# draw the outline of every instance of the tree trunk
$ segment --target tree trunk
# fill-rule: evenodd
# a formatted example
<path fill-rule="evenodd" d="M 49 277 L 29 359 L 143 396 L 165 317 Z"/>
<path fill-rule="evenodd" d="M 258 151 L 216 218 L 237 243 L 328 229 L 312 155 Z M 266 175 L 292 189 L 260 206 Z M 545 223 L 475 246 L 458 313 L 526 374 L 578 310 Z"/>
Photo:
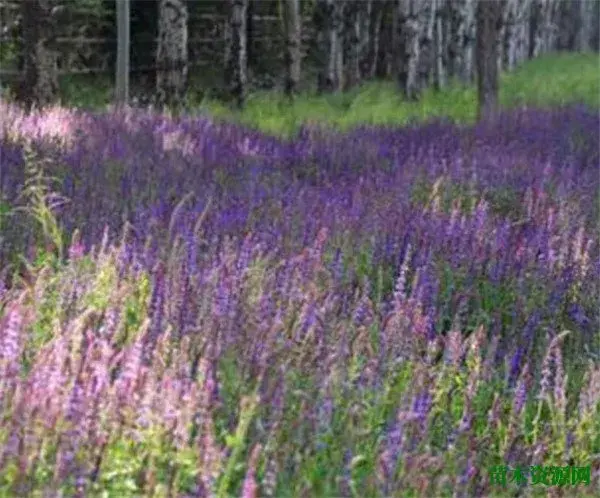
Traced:
<path fill-rule="evenodd" d="M 54 102 L 58 93 L 57 53 L 55 44 L 56 32 L 56 18 L 58 11 L 57 3 L 52 0 L 28 0 L 21 2 L 23 29 L 24 57 L 24 81 L 22 87 L 17 93 L 19 98 L 29 110 L 33 106 L 44 107 Z"/>
<path fill-rule="evenodd" d="M 417 100 L 420 92 L 419 81 L 420 72 L 419 69 L 419 64 L 421 44 L 420 36 L 421 32 L 420 17 L 420 8 L 411 0 L 397 0 L 395 17 L 396 15 L 397 22 L 393 24 L 398 27 L 393 34 L 400 37 L 396 43 L 399 47 L 397 59 L 395 62 L 397 68 L 398 80 L 399 85 L 407 99 L 412 101 Z"/>
<path fill-rule="evenodd" d="M 503 67 L 511 72 L 516 67 L 516 58 L 517 36 L 516 31 L 517 27 L 516 23 L 517 9 L 516 0 L 507 0 L 505 8 L 505 12 L 503 24 L 504 31 L 503 44 Z"/>
<path fill-rule="evenodd" d="M 479 1 L 486 1 L 484 0 L 466 0 L 464 9 L 465 25 L 463 48 L 465 53 L 464 58 L 464 63 L 462 73 L 462 78 L 464 82 L 469 83 L 473 81 L 475 69 L 474 61 L 475 57 L 476 31 L 476 18 L 475 20 L 476 6 Z"/>
<path fill-rule="evenodd" d="M 421 0 L 418 4 L 418 14 L 420 33 L 419 40 L 420 44 L 418 66 L 418 89 L 419 93 L 429 86 L 429 82 L 432 70 L 435 66 L 436 61 L 435 56 L 434 35 L 436 12 L 436 0 Z"/>
<path fill-rule="evenodd" d="M 338 31 L 336 28 L 334 17 L 334 11 L 336 8 L 336 0 L 318 0 L 317 3 L 315 17 L 315 23 L 319 37 L 322 41 L 323 51 L 323 60 L 321 66 L 321 70 L 318 75 L 318 92 L 330 92 L 337 88 L 336 75 L 337 46 L 339 42 L 338 37 Z"/>
<path fill-rule="evenodd" d="M 243 108 L 246 96 L 247 74 L 247 64 L 246 13 L 248 6 L 248 0 L 228 0 L 229 12 L 226 46 L 225 84 L 228 90 L 228 94 L 236 103 L 239 108 Z"/>
<path fill-rule="evenodd" d="M 478 119 L 489 119 L 497 113 L 498 107 L 498 100 L 499 80 L 497 59 L 498 41 L 502 17 L 502 12 L 504 1 L 493 2 L 489 1 L 479 1 L 476 10 L 476 21 L 477 25 L 476 46 L 477 83 L 478 95 Z"/>
<path fill-rule="evenodd" d="M 505 47 L 505 42 L 507 37 L 510 33 L 507 32 L 507 25 L 510 8 L 506 5 L 502 10 L 497 45 L 497 57 L 498 73 L 500 74 L 506 66 L 507 51 L 507 47 Z M 505 0 L 505 2 L 510 2 L 510 0 Z"/>
<path fill-rule="evenodd" d="M 557 30 L 555 23 L 555 11 L 557 6 L 557 2 L 553 0 L 533 0 L 531 27 L 532 31 L 530 35 L 532 42 L 532 46 L 530 49 L 530 57 L 537 57 L 542 54 L 554 50 L 556 47 L 555 43 Z"/>
<path fill-rule="evenodd" d="M 333 45 L 335 50 L 332 55 L 333 57 L 335 80 L 335 91 L 341 91 L 345 85 L 344 62 L 344 41 L 345 37 L 344 22 L 347 4 L 340 0 L 335 0 L 334 2 L 333 19 L 337 42 Z"/>
<path fill-rule="evenodd" d="M 284 58 L 286 71 L 285 84 L 285 94 L 291 98 L 297 91 L 300 80 L 301 72 L 301 17 L 299 0 L 281 0 L 285 45 L 285 49 Z"/>
<path fill-rule="evenodd" d="M 434 0 L 435 23 L 434 30 L 434 56 L 435 60 L 434 81 L 434 85 L 435 89 L 440 90 L 446 85 L 447 43 L 444 26 L 447 22 L 446 18 L 447 10 L 447 0 Z"/>
<path fill-rule="evenodd" d="M 131 16 L 129 0 L 117 0 L 117 69 L 115 85 L 115 99 L 117 106 L 121 107 L 128 104 L 129 100 L 129 61 L 130 39 L 130 28 Z"/>
<path fill-rule="evenodd" d="M 593 13 L 592 19 L 593 19 L 592 23 L 591 44 L 591 49 L 597 52 L 600 51 L 600 3 L 595 1 L 591 9 Z"/>
<path fill-rule="evenodd" d="M 399 0 L 394 0 L 390 2 L 382 2 L 381 7 L 383 11 L 379 34 L 379 38 L 378 42 L 379 48 L 376 61 L 375 76 L 378 78 L 384 78 L 391 76 L 397 80 L 397 72 L 394 67 L 394 60 L 400 60 L 400 57 L 396 55 L 397 51 L 398 41 L 397 43 L 398 35 L 394 35 L 394 20 L 398 10 L 396 5 Z M 392 19 L 392 23 L 386 22 L 391 14 Z"/>
<path fill-rule="evenodd" d="M 458 77 L 464 84 L 468 84 L 472 82 L 473 72 L 473 56 L 475 41 L 475 10 L 476 0 L 451 0 L 449 7 L 450 36 L 449 45 L 449 69 L 452 77 Z"/>
<path fill-rule="evenodd" d="M 372 49 L 372 43 L 374 14 L 375 6 L 372 0 L 367 0 L 364 5 L 359 14 L 360 34 L 359 68 L 359 75 L 360 79 L 367 78 L 370 76 L 370 69 L 372 65 L 373 58 L 371 57 Z"/>
<path fill-rule="evenodd" d="M 594 21 L 598 15 L 595 11 L 595 1 L 589 0 L 580 0 L 578 3 L 581 23 L 577 38 L 577 49 L 584 52 L 592 50 L 592 43 L 594 35 L 594 29 L 596 24 Z"/>
<path fill-rule="evenodd" d="M 344 20 L 344 39 L 345 43 L 344 50 L 345 55 L 344 58 L 345 62 L 344 90 L 348 90 L 358 84 L 360 80 L 360 75 L 361 35 L 361 17 L 363 4 L 359 2 L 350 2 L 346 7 L 346 14 Z"/>
<path fill-rule="evenodd" d="M 573 0 L 561 1 L 558 8 L 559 9 L 558 18 L 558 31 L 557 50 L 567 50 L 571 51 L 575 50 L 576 32 L 581 23 L 579 14 L 580 8 L 577 2 Z"/>
<path fill-rule="evenodd" d="M 187 85 L 188 69 L 188 51 L 187 47 L 188 37 L 188 14 L 186 0 L 159 0 L 158 46 L 157 53 L 157 96 L 159 105 L 180 106 L 184 97 Z"/>
<path fill-rule="evenodd" d="M 340 0 L 318 0 L 317 6 L 319 17 L 318 29 L 324 41 L 325 59 L 322 70 L 318 77 L 318 87 L 319 91 L 337 91 L 341 89 L 343 85 L 343 30 L 344 26 L 343 17 L 343 13 L 344 3 Z"/>
<path fill-rule="evenodd" d="M 531 0 L 515 1 L 516 6 L 515 29 L 514 33 L 515 35 L 515 55 L 514 53 L 515 66 L 519 65 L 529 57 L 530 31 Z"/>
<path fill-rule="evenodd" d="M 254 68 L 255 66 L 254 40 L 254 10 L 255 6 L 253 0 L 248 0 L 248 6 L 246 14 L 246 38 L 247 64 L 249 68 Z"/>
<path fill-rule="evenodd" d="M 380 43 L 381 27 L 385 3 L 381 2 L 374 2 L 372 5 L 370 27 L 368 48 L 365 56 L 363 77 L 373 78 L 376 74 L 380 51 Z"/>

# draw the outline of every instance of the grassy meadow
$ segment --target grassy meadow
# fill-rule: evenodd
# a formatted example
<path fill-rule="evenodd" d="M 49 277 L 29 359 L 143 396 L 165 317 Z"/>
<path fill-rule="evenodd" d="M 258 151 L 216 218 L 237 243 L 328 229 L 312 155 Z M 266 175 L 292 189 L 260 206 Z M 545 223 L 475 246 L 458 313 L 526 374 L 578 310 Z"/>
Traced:
<path fill-rule="evenodd" d="M 9 101 L 0 104 L 0 497 L 30 496 L 167 497 L 591 497 L 600 495 L 600 246 L 598 238 L 600 173 L 600 67 L 597 55 L 553 55 L 531 62 L 502 78 L 501 99 L 506 111 L 493 122 L 474 124 L 475 91 L 455 84 L 442 92 L 427 91 L 420 103 L 404 103 L 390 83 L 371 83 L 341 96 L 301 96 L 291 105 L 276 94 L 252 94 L 243 113 L 191 94 L 187 112 L 168 117 L 147 109 L 105 110 L 109 88 L 63 80 L 64 106 L 27 115 Z"/>

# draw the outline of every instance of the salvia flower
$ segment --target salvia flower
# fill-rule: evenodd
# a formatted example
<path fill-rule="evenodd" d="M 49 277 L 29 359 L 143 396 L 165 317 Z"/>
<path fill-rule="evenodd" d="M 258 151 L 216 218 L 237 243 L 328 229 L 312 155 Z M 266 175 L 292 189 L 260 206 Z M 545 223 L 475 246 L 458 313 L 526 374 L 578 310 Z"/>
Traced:
<path fill-rule="evenodd" d="M 260 444 L 256 444 L 252 450 L 248 464 L 247 469 L 242 488 L 242 498 L 257 498 L 258 494 L 258 484 L 256 481 L 256 470 L 262 447 Z"/>
<path fill-rule="evenodd" d="M 582 391 L 581 392 L 578 407 L 578 411 L 581 413 L 592 413 L 600 403 L 600 367 L 595 367 L 591 365 L 587 371 L 585 377 Z"/>
<path fill-rule="evenodd" d="M 408 243 L 406 248 L 405 253 L 399 272 L 396 282 L 394 290 L 394 301 L 399 302 L 407 297 L 406 293 L 407 287 L 407 274 L 409 267 L 411 255 L 411 245 L 412 244 Z"/>
<path fill-rule="evenodd" d="M 1 378 L 8 379 L 16 375 L 19 370 L 19 360 L 21 348 L 21 330 L 23 322 L 23 318 L 18 304 L 14 304 L 9 310 L 3 324 L 1 325 L 0 346 L 0 368 Z"/>
<path fill-rule="evenodd" d="M 462 333 L 456 329 L 452 329 L 447 335 L 445 341 L 445 360 L 447 363 L 456 367 L 458 366 L 463 354 L 463 340 Z"/>
<path fill-rule="evenodd" d="M 517 418 L 521 413 L 527 399 L 529 386 L 530 388 L 531 380 L 529 370 L 529 363 L 526 363 L 517 384 L 514 394 L 512 408 L 512 415 Z"/>

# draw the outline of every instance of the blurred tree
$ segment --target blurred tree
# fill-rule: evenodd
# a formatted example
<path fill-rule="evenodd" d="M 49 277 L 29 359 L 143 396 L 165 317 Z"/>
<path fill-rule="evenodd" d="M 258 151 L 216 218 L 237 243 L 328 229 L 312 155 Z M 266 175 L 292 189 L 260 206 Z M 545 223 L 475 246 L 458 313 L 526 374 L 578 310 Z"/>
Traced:
<path fill-rule="evenodd" d="M 590 51 L 594 44 L 594 38 L 597 38 L 600 30 L 599 27 L 600 21 L 599 2 L 591 0 L 581 0 L 577 5 L 579 8 L 579 12 L 580 28 L 574 37 L 576 41 L 573 47 L 581 51 Z"/>
<path fill-rule="evenodd" d="M 129 79 L 130 65 L 129 61 L 130 43 L 130 5 L 129 0 L 116 0 L 117 28 L 117 59 L 115 99 L 118 106 L 122 106 L 127 104 L 129 100 Z"/>
<path fill-rule="evenodd" d="M 317 0 L 315 16 L 315 20 L 316 28 L 322 41 L 324 56 L 318 77 L 318 91 L 336 91 L 341 89 L 343 85 L 343 51 L 344 11 L 345 3 L 341 0 Z"/>
<path fill-rule="evenodd" d="M 285 63 L 285 93 L 291 98 L 297 91 L 301 73 L 301 21 L 300 4 L 299 0 L 281 0 L 281 7 L 285 45 L 284 57 Z"/>
<path fill-rule="evenodd" d="M 147 95 L 156 92 L 160 102 L 172 104 L 179 101 L 186 90 L 188 67 L 204 65 L 201 83 L 216 91 L 212 94 L 232 97 L 242 105 L 250 77 L 256 88 L 271 89 L 284 73 L 286 91 L 291 94 L 316 75 L 318 91 L 348 90 L 364 79 L 393 77 L 407 98 L 417 99 L 423 89 L 432 83 L 437 89 L 456 77 L 465 84 L 472 83 L 475 74 L 476 0 L 205 0 L 198 2 L 179 0 L 4 0 L 0 4 L 0 28 L 2 35 L 0 58 L 4 79 L 16 75 L 13 90 L 21 100 L 41 105 L 53 99 L 58 88 L 56 65 L 61 72 L 90 73 L 115 72 L 115 61 L 129 54 L 130 62 L 131 96 L 135 96 L 137 87 Z M 512 70 L 525 60 L 553 50 L 597 50 L 600 42 L 600 0 L 504 0 L 496 57 L 499 70 Z M 115 48 L 118 32 L 115 16 L 118 9 L 125 8 L 125 1 L 130 5 L 130 42 L 128 51 Z M 283 29 L 276 17 L 279 6 Z M 494 4 L 499 0 L 479 0 Z"/>
<path fill-rule="evenodd" d="M 159 104 L 178 107 L 181 103 L 186 90 L 188 73 L 188 16 L 186 0 L 159 0 L 158 44 L 156 57 L 157 75 L 156 79 L 157 97 Z"/>
<path fill-rule="evenodd" d="M 476 49 L 477 82 L 478 96 L 478 115 L 479 119 L 492 117 L 497 112 L 498 104 L 499 76 L 497 57 L 499 36 L 501 29 L 502 13 L 507 1 L 503 0 L 493 1 L 485 1 L 479 0 L 476 9 L 476 20 L 477 26 Z"/>
<path fill-rule="evenodd" d="M 228 0 L 228 25 L 226 41 L 225 74 L 225 84 L 228 90 L 228 96 L 236 101 L 238 108 L 243 108 L 247 89 L 247 33 L 246 26 L 247 18 L 248 0 Z"/>
<path fill-rule="evenodd" d="M 56 41 L 56 25 L 58 17 L 63 9 L 56 0 L 22 0 L 21 5 L 24 53 L 23 58 L 24 80 L 17 94 L 17 98 L 23 102 L 28 109 L 33 106 L 44 107 L 54 102 L 58 93 L 58 75 Z"/>
<path fill-rule="evenodd" d="M 420 80 L 422 79 L 423 69 L 421 34 L 425 27 L 424 22 L 427 18 L 427 9 L 430 4 L 430 0 L 396 0 L 394 12 L 393 27 L 393 42 L 395 51 L 393 67 L 395 75 L 401 89 L 408 100 L 416 100 L 420 92 Z"/>
<path fill-rule="evenodd" d="M 380 52 L 380 35 L 384 9 L 386 2 L 376 1 L 369 1 L 367 6 L 368 26 L 367 25 L 368 33 L 365 35 L 367 39 L 366 47 L 362 55 L 361 62 L 361 78 L 373 78 L 375 75 L 378 57 Z"/>

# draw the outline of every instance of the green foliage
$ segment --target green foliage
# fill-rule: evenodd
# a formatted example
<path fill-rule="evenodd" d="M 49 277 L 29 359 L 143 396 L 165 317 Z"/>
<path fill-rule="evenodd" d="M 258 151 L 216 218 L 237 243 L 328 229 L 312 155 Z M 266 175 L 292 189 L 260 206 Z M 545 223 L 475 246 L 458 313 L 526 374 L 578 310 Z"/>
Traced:
<path fill-rule="evenodd" d="M 233 110 L 217 100 L 209 99 L 197 89 L 216 82 L 214 74 L 209 78 L 192 74 L 192 83 L 187 100 L 187 112 L 207 113 L 216 118 L 237 120 L 247 125 L 275 135 L 292 136 L 303 123 L 322 123 L 343 130 L 364 124 L 399 125 L 441 117 L 464 123 L 472 122 L 476 119 L 477 102 L 476 89 L 452 82 L 444 90 L 427 89 L 418 102 L 405 102 L 393 82 L 368 82 L 348 92 L 316 96 L 313 92 L 301 94 L 291 105 L 285 95 L 274 92 L 256 92 L 248 96 L 245 108 L 242 112 Z M 600 80 L 598 76 L 598 62 L 596 54 L 551 54 L 527 62 L 513 72 L 501 75 L 500 100 L 505 107 L 523 106 L 550 106 L 571 103 L 581 103 L 600 109 Z M 101 108 L 110 102 L 113 82 L 111 78 L 69 76 L 60 80 L 64 104 L 86 108 Z"/>
<path fill-rule="evenodd" d="M 51 190 L 52 181 L 58 182 L 57 178 L 50 178 L 45 174 L 50 159 L 46 157 L 39 157 L 31 148 L 26 148 L 25 184 L 21 194 L 21 199 L 25 202 L 25 206 L 13 208 L 15 212 L 23 211 L 29 214 L 37 223 L 41 230 L 40 236 L 38 240 L 38 244 L 50 243 L 57 252 L 58 261 L 62 260 L 64 244 L 64 238 L 63 231 L 54 214 L 55 210 L 66 203 L 67 199 Z"/>

